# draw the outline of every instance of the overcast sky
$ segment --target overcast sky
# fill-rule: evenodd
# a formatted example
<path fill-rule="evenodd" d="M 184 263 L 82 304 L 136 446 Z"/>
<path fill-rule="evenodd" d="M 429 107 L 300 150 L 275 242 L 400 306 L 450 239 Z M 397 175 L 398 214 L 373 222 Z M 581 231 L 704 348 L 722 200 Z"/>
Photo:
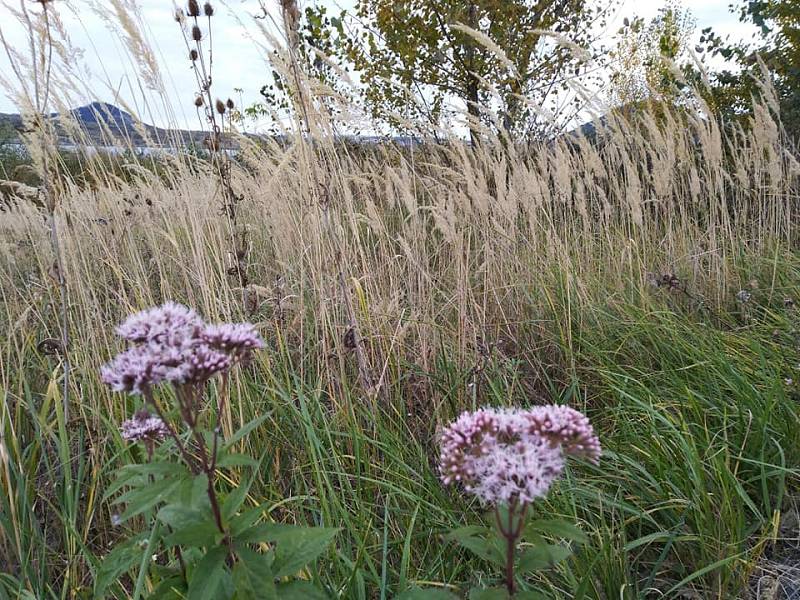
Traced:
<path fill-rule="evenodd" d="M 176 122 L 184 126 L 199 126 L 192 103 L 196 86 L 186 58 L 186 48 L 178 26 L 173 19 L 174 5 L 168 0 L 53 0 L 52 4 L 62 17 L 65 29 L 73 46 L 83 51 L 68 59 L 84 85 L 79 104 L 94 98 L 105 101 L 127 104 L 146 121 L 158 123 Z M 267 21 L 255 22 L 252 15 L 258 13 L 256 0 L 229 0 L 226 4 L 213 0 L 216 10 L 213 23 L 214 59 L 214 89 L 216 94 L 248 105 L 259 100 L 259 88 L 270 79 L 265 54 L 268 43 L 258 26 L 269 25 Z M 147 90 L 147 82 L 127 51 L 125 30 L 119 27 L 119 18 L 104 19 L 100 12 L 113 13 L 114 9 L 126 14 L 142 27 L 158 62 L 167 92 L 164 101 L 154 101 L 154 92 Z M 720 34 L 741 38 L 749 33 L 728 10 L 729 0 L 684 0 L 683 5 L 691 10 L 697 22 L 697 36 L 702 28 L 711 26 Z M 25 30 L 13 16 L 11 7 L 19 6 L 18 0 L 0 0 L 0 32 L 11 45 L 21 50 L 28 44 Z M 627 0 L 618 14 L 616 23 L 609 26 L 609 33 L 616 30 L 623 17 L 637 15 L 647 18 L 653 17 L 664 3 L 660 0 Z M 0 97 L 0 112 L 18 112 L 14 100 L 4 95 Z M 334 10 L 351 7 L 354 0 L 325 0 L 325 4 Z M 11 77 L 10 66 L 4 52 L 0 56 L 0 75 Z M 22 0 L 32 12 L 40 9 L 32 1 Z M 277 5 L 277 0 L 265 0 L 266 5 Z M 174 114 L 165 114 L 169 105 Z M 242 88 L 241 98 L 234 88 Z"/>

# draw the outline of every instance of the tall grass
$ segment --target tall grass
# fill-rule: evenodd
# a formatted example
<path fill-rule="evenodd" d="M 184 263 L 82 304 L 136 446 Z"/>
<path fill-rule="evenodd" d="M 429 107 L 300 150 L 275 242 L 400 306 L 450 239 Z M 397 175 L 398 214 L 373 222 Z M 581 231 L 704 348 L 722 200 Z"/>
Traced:
<path fill-rule="evenodd" d="M 552 399 L 572 403 L 592 417 L 608 450 L 601 464 L 565 481 L 536 511 L 573 518 L 591 534 L 592 544 L 530 586 L 553 598 L 750 597 L 765 576 L 781 584 L 783 538 L 797 539 L 798 398 L 800 258 L 796 250 L 800 167 L 769 108 L 760 106 L 746 131 L 691 112 L 611 118 L 594 140 L 572 135 L 524 149 L 489 139 L 477 149 L 457 142 L 406 149 L 387 145 L 353 149 L 322 135 L 314 143 L 260 144 L 244 139 L 230 181 L 238 194 L 237 223 L 247 228 L 247 288 L 229 273 L 230 224 L 220 215 L 213 166 L 197 157 L 178 156 L 160 177 L 132 161 L 129 179 L 100 172 L 90 187 L 66 179 L 56 213 L 69 298 L 70 412 L 63 421 L 60 356 L 46 340 L 59 337 L 59 288 L 49 273 L 54 260 L 40 211 L 23 203 L 0 218 L 0 389 L 3 399 L 0 421 L 0 597 L 69 598 L 89 594 L 98 562 L 121 536 L 103 493 L 115 469 L 135 451 L 122 442 L 116 426 L 136 407 L 98 384 L 98 367 L 118 350 L 111 327 L 130 311 L 171 299 L 194 306 L 210 320 L 247 318 L 258 324 L 270 348 L 234 383 L 226 431 L 260 413 L 271 416 L 249 439 L 247 451 L 268 457 L 251 499 L 273 501 L 273 519 L 344 527 L 333 549 L 317 568 L 330 593 L 341 598 L 389 598 L 415 582 L 458 589 L 489 577 L 490 569 L 441 541 L 447 529 L 481 518 L 479 507 L 439 485 L 435 465 L 437 428 L 462 410 L 482 405 L 529 405 Z M 134 581 L 122 579 L 113 589 L 114 597 L 128 598 Z M 360 335 L 361 368 L 351 334 L 354 319 Z M 735 295 L 744 288 L 752 295 L 742 303 Z M 373 387 L 362 385 L 365 368 Z"/>

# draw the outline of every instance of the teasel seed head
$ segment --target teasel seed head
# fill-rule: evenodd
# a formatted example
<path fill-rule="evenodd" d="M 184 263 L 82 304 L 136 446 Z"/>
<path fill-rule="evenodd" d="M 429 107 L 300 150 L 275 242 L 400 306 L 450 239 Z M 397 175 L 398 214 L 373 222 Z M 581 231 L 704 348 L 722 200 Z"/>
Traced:
<path fill-rule="evenodd" d="M 226 109 L 226 105 L 219 99 L 217 99 L 215 105 L 217 112 L 221 115 L 225 114 Z"/>
<path fill-rule="evenodd" d="M 282 10 L 286 29 L 290 43 L 294 48 L 298 43 L 298 34 L 300 22 L 300 11 L 298 7 L 297 0 L 280 0 Z"/>
<path fill-rule="evenodd" d="M 200 15 L 200 11 L 199 4 L 197 0 L 188 0 L 188 7 L 187 12 L 188 16 L 193 17 L 197 17 Z"/>
<path fill-rule="evenodd" d="M 198 108 L 202 107 L 204 103 L 203 97 L 199 95 L 195 98 L 194 103 L 194 105 Z"/>
<path fill-rule="evenodd" d="M 231 100 L 233 99 L 228 98 L 226 103 L 226 107 L 230 110 L 233 110 L 234 108 L 234 102 Z"/>
<path fill-rule="evenodd" d="M 214 13 L 214 11 L 213 7 L 210 2 L 206 2 L 203 7 L 205 16 L 208 17 L 212 17 Z"/>
<path fill-rule="evenodd" d="M 199 55 L 196 49 L 191 49 L 189 55 L 191 61 L 195 61 L 198 59 Z"/>
<path fill-rule="evenodd" d="M 183 11 L 177 8 L 174 15 L 174 19 L 177 23 L 182 24 L 183 24 L 185 20 L 185 17 Z"/>
<path fill-rule="evenodd" d="M 196 25 L 192 27 L 192 37 L 194 41 L 201 41 L 202 37 L 202 33 L 199 27 L 199 26 Z"/>

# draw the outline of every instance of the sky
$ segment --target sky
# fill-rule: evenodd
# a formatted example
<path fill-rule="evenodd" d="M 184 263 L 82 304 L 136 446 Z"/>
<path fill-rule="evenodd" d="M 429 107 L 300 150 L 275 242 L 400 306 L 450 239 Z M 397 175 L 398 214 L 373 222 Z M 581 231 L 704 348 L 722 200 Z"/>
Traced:
<path fill-rule="evenodd" d="M 57 10 L 73 49 L 63 61 L 70 67 L 61 76 L 75 85 L 76 91 L 70 100 L 72 104 L 79 105 L 95 99 L 124 105 L 145 121 L 157 124 L 175 123 L 183 127 L 200 127 L 193 103 L 197 87 L 187 56 L 187 49 L 179 27 L 173 18 L 175 5 L 169 0 L 54 0 L 49 6 Z M 277 30 L 269 18 L 258 20 L 252 18 L 259 13 L 258 0 L 212 0 L 216 9 L 212 24 L 214 56 L 213 75 L 214 94 L 226 98 L 230 96 L 238 105 L 248 105 L 260 100 L 259 88 L 270 79 L 270 68 L 266 59 L 270 46 L 263 29 L 277 36 Z M 703 27 L 712 26 L 717 33 L 741 39 L 750 33 L 727 8 L 731 0 L 683 0 L 683 5 L 691 11 L 697 22 L 696 37 Z M 128 48 L 139 43 L 119 25 L 127 18 L 134 22 L 146 37 L 146 45 L 152 49 L 166 92 L 165 98 L 149 87 L 150 72 L 132 59 Z M 28 45 L 26 30 L 13 16 L 22 1 L 32 12 L 40 9 L 30 0 L 0 0 L 0 32 L 10 46 L 23 54 Z M 646 19 L 653 17 L 664 4 L 663 0 L 626 0 L 608 28 L 608 37 L 618 29 L 624 17 L 640 16 Z M 18 112 L 16 101 L 6 88 L 0 95 L 0 112 Z M 6 53 L 0 47 L 0 78 L 15 79 Z M 323 0 L 332 11 L 352 8 L 353 0 Z M 263 0 L 270 9 L 278 4 L 277 0 Z"/>

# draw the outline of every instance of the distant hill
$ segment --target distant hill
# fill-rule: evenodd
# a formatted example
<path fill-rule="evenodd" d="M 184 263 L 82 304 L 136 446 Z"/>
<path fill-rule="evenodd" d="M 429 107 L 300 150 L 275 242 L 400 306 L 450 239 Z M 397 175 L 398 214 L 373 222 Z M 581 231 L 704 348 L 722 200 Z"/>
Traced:
<path fill-rule="evenodd" d="M 60 113 L 53 113 L 49 116 L 55 121 L 60 145 L 71 146 L 78 142 L 68 132 L 74 130 L 74 123 L 78 124 L 91 145 L 98 146 L 123 148 L 129 146 L 136 148 L 170 147 L 181 146 L 188 147 L 195 146 L 202 147 L 208 133 L 197 130 L 167 129 L 140 122 L 129 113 L 112 104 L 103 102 L 94 102 L 69 110 L 68 115 L 71 127 L 65 127 L 65 122 Z M 15 114 L 0 113 L 0 142 L 20 142 L 19 135 L 24 125 L 21 115 Z M 227 146 L 234 147 L 235 143 Z"/>

